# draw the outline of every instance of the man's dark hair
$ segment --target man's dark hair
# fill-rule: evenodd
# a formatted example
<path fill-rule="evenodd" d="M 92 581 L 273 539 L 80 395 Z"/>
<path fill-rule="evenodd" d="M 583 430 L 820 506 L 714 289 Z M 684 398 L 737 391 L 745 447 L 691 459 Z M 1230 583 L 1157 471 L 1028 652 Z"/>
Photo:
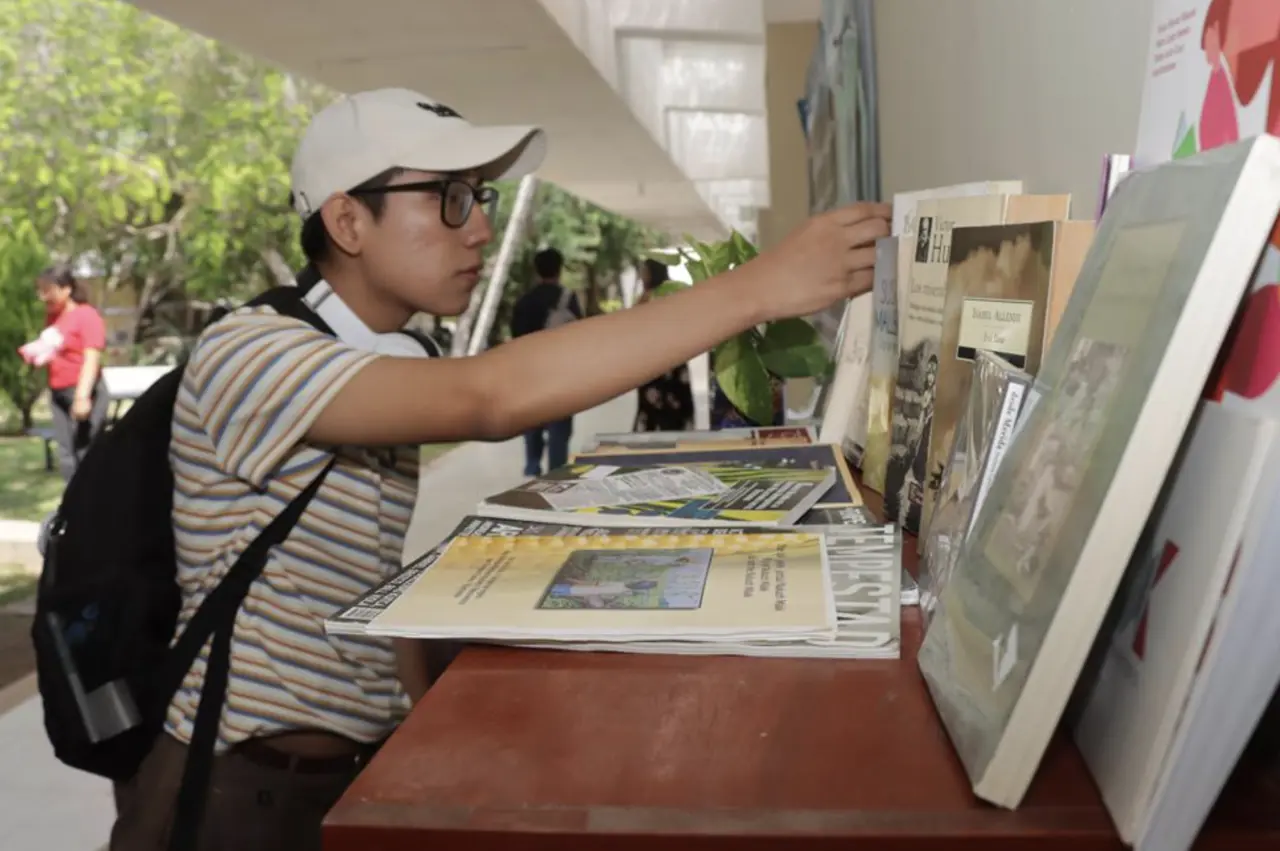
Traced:
<path fill-rule="evenodd" d="M 300 247 L 308 262 L 314 264 L 327 260 L 332 250 L 331 241 L 319 210 L 315 210 L 303 221 L 300 233 Z M 352 188 L 355 191 L 381 188 L 387 185 L 405 170 L 398 168 L 392 168 Z M 379 220 L 385 209 L 386 197 L 380 193 L 354 195 L 353 197 L 369 209 L 375 220 Z M 294 199 L 291 193 L 289 205 L 293 205 Z"/>
<path fill-rule="evenodd" d="M 651 258 L 645 258 L 643 262 L 647 273 L 647 280 L 644 282 L 646 290 L 652 290 L 669 280 L 668 267 L 664 264 Z"/>
<path fill-rule="evenodd" d="M 541 280 L 554 281 L 559 279 L 563 265 L 563 255 L 556 248 L 547 248 L 536 253 L 533 261 L 536 274 Z"/>

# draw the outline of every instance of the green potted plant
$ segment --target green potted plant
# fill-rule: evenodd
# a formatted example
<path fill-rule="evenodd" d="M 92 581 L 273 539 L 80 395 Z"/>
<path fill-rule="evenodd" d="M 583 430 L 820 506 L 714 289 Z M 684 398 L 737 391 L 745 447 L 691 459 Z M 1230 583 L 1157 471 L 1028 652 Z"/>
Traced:
<path fill-rule="evenodd" d="M 712 407 L 710 424 L 713 429 L 744 426 L 782 425 L 785 420 L 784 384 L 786 379 L 824 376 L 830 367 L 830 357 L 815 328 L 803 319 L 793 318 L 769 322 L 736 335 L 715 348 L 711 354 Z M 705 243 L 685 237 L 687 245 L 668 251 L 651 252 L 652 258 L 669 266 L 685 265 L 694 285 L 753 259 L 757 254 L 756 248 L 736 230 L 724 241 Z M 669 280 L 656 289 L 655 295 L 660 296 L 677 291 L 687 285 Z"/>

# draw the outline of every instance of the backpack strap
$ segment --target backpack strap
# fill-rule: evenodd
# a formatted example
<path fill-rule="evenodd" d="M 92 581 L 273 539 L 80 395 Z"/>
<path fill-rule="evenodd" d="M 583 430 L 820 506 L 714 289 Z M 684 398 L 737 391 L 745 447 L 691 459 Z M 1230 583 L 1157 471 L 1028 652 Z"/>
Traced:
<path fill-rule="evenodd" d="M 169 842 L 170 851 L 187 851 L 195 847 L 211 774 L 217 735 L 228 684 L 231 642 L 236 617 L 252 583 L 261 575 L 271 549 L 284 541 L 298 521 L 336 461 L 334 455 L 311 482 L 246 548 L 222 580 L 204 600 L 167 656 L 164 674 L 165 711 L 200 650 L 211 636 L 212 642 L 191 739 L 176 802 L 175 816 Z"/>
<path fill-rule="evenodd" d="M 210 781 L 217 737 L 228 686 L 231 644 L 236 617 L 253 582 L 260 576 L 272 548 L 285 541 L 337 460 L 335 454 L 306 488 L 290 502 L 245 549 L 218 585 L 208 594 L 168 653 L 162 675 L 164 702 L 158 711 L 165 712 L 203 646 L 212 639 L 205 675 L 176 802 L 169 844 L 171 851 L 195 849 Z M 248 301 L 245 306 L 268 305 L 278 313 L 300 319 L 325 334 L 337 336 L 329 325 L 305 303 L 303 287 L 277 286 Z"/>

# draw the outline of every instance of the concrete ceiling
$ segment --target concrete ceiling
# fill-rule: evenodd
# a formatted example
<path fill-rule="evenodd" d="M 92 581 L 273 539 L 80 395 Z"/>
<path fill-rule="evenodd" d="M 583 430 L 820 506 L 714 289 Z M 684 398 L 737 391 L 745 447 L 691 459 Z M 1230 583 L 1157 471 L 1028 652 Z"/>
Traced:
<path fill-rule="evenodd" d="M 189 29 L 255 54 L 341 92 L 396 85 L 418 89 L 451 105 L 475 123 L 532 123 L 544 127 L 550 137 L 550 153 L 540 176 L 606 208 L 669 232 L 707 238 L 722 236 L 738 211 L 754 220 L 754 205 L 767 197 L 767 162 L 730 181 L 689 174 L 690 150 L 703 140 L 672 139 L 667 129 L 672 121 L 666 103 L 660 104 L 661 124 L 653 118 L 654 103 L 639 106 L 617 77 L 637 71 L 621 67 L 616 48 L 638 38 L 687 48 L 692 43 L 739 43 L 759 52 L 748 85 L 763 91 L 763 28 L 766 21 L 817 19 L 822 0 L 418 0 L 367 0 L 361 3 L 312 0 L 131 0 L 135 5 Z M 763 95 L 758 106 L 710 109 L 709 122 L 729 112 L 755 124 L 763 135 Z M 706 151 L 724 143 L 723 132 L 701 151 L 703 161 L 716 162 Z M 580 30 L 590 27 L 598 44 L 587 45 Z M 654 27 L 636 27 L 652 19 Z"/>

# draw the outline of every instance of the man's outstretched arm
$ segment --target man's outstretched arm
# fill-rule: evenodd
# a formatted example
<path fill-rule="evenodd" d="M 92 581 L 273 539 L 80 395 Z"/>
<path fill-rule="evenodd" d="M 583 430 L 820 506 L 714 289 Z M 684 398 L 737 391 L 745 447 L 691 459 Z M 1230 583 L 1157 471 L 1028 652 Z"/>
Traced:
<path fill-rule="evenodd" d="M 376 358 L 353 375 L 316 416 L 306 434 L 310 441 L 331 444 L 378 445 L 506 438 L 534 426 L 578 413 L 632 389 L 753 326 L 776 318 L 807 315 L 870 289 L 875 240 L 888 233 L 888 206 L 860 204 L 821 215 L 805 224 L 781 246 L 732 271 L 675 294 L 623 311 L 580 321 L 517 339 L 475 357 L 449 360 Z"/>

